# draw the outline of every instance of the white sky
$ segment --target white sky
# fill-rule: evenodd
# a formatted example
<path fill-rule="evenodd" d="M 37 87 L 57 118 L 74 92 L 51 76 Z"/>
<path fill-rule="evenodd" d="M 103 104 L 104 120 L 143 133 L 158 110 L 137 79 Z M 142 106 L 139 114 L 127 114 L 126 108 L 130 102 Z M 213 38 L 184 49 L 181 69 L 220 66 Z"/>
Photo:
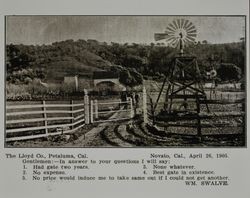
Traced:
<path fill-rule="evenodd" d="M 99 41 L 126 43 L 149 43 L 154 42 L 154 33 L 159 32 L 164 32 L 166 27 L 175 19 L 180 19 L 182 18 L 190 20 L 196 27 L 198 31 L 197 40 L 199 41 L 206 40 L 212 43 L 218 43 L 237 42 L 244 34 L 245 18 L 242 16 L 185 16 L 7 16 L 6 21 L 6 43 L 23 44 L 45 44 L 68 39 L 72 39 L 76 40 L 81 39 L 95 39 Z"/>

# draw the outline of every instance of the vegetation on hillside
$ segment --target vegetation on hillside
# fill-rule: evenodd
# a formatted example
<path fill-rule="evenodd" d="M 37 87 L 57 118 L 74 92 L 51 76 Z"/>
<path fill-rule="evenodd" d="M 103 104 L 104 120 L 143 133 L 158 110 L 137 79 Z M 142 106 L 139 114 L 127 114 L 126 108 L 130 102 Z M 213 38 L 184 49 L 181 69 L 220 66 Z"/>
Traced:
<path fill-rule="evenodd" d="M 120 74 L 120 81 L 124 84 L 130 86 L 141 84 L 142 80 L 142 76 L 152 78 L 164 77 L 173 57 L 177 54 L 177 49 L 170 48 L 163 43 L 146 45 L 142 44 L 126 44 L 100 42 L 93 40 L 79 40 L 75 41 L 71 40 L 56 42 L 49 45 L 15 45 L 11 44 L 6 46 L 7 62 L 6 60 L 7 82 L 13 84 L 29 84 L 35 79 L 40 79 L 46 81 L 51 81 L 64 78 L 62 76 L 73 74 L 81 74 L 86 76 L 86 78 L 90 77 L 93 71 L 104 70 L 112 70 Z M 211 65 L 218 70 L 218 79 L 223 81 L 238 80 L 242 79 L 245 71 L 245 52 L 243 43 L 213 44 L 206 42 L 199 43 L 188 47 L 184 50 L 191 55 L 196 55 L 202 73 L 211 70 Z M 236 71 L 237 75 L 231 75 Z"/>

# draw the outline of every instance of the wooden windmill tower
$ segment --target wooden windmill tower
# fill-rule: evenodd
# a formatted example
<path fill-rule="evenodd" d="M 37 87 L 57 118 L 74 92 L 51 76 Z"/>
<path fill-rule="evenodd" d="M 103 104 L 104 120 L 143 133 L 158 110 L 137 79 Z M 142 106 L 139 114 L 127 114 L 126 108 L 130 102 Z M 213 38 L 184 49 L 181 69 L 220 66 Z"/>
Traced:
<path fill-rule="evenodd" d="M 164 111 L 170 114 L 173 112 L 173 107 L 172 105 L 174 100 L 183 101 L 182 105 L 185 110 L 187 110 L 187 99 L 206 99 L 206 95 L 203 88 L 202 79 L 196 56 L 190 56 L 184 52 L 185 47 L 196 42 L 197 30 L 193 23 L 188 20 L 182 19 L 177 19 L 168 25 L 164 33 L 155 33 L 154 37 L 156 41 L 163 40 L 167 42 L 170 47 L 179 48 L 179 53 L 173 58 L 172 63 L 168 68 L 168 71 L 165 78 L 159 94 L 153 109 L 156 109 L 157 105 L 165 87 L 167 86 L 164 108 Z M 206 105 L 208 110 L 209 112 L 208 105 Z"/>

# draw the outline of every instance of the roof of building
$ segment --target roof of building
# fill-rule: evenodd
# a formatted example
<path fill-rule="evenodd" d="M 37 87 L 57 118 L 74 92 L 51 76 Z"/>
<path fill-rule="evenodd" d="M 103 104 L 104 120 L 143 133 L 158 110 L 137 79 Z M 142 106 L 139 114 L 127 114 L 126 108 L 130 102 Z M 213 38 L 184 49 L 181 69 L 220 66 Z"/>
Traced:
<path fill-rule="evenodd" d="M 117 73 L 112 72 L 108 71 L 96 71 L 98 72 L 94 72 L 93 75 L 93 79 L 117 79 L 119 77 Z"/>
<path fill-rule="evenodd" d="M 79 78 L 85 78 L 93 75 L 91 74 L 93 73 L 86 73 L 82 74 L 83 73 L 79 74 L 67 74 L 63 77 L 73 77 L 77 76 Z"/>

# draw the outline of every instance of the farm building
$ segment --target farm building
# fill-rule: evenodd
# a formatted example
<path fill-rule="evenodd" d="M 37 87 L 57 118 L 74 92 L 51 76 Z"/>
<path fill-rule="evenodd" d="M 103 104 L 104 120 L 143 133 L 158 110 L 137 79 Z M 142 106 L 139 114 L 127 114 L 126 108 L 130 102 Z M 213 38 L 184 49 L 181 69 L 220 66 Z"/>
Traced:
<path fill-rule="evenodd" d="M 119 78 L 118 74 L 111 72 L 105 71 L 102 71 L 98 72 L 94 72 L 93 77 L 94 90 L 100 92 L 104 95 L 108 93 L 109 92 L 125 91 L 126 89 L 126 87 L 119 82 Z"/>
<path fill-rule="evenodd" d="M 79 85 L 78 80 L 78 76 L 77 75 L 74 75 L 70 76 L 64 76 L 64 83 L 68 85 L 70 85 L 75 88 L 76 91 L 78 91 Z"/>
<path fill-rule="evenodd" d="M 84 91 L 84 89 L 86 89 L 91 90 L 93 87 L 93 80 L 91 79 L 86 78 L 86 76 L 80 75 L 67 75 L 69 76 L 64 76 L 64 84 L 66 84 L 66 85 L 71 87 L 76 91 Z"/>
<path fill-rule="evenodd" d="M 80 75 L 72 75 L 64 76 L 64 83 L 65 85 L 70 87 L 76 91 L 84 91 L 84 89 L 87 89 L 91 91 L 95 91 L 100 92 L 105 95 L 111 92 L 115 92 L 124 91 L 126 90 L 126 87 L 119 82 L 119 75 L 112 72 L 103 71 L 99 71 L 101 72 L 94 72 L 93 75 L 92 79 L 86 78 L 86 76 Z"/>

